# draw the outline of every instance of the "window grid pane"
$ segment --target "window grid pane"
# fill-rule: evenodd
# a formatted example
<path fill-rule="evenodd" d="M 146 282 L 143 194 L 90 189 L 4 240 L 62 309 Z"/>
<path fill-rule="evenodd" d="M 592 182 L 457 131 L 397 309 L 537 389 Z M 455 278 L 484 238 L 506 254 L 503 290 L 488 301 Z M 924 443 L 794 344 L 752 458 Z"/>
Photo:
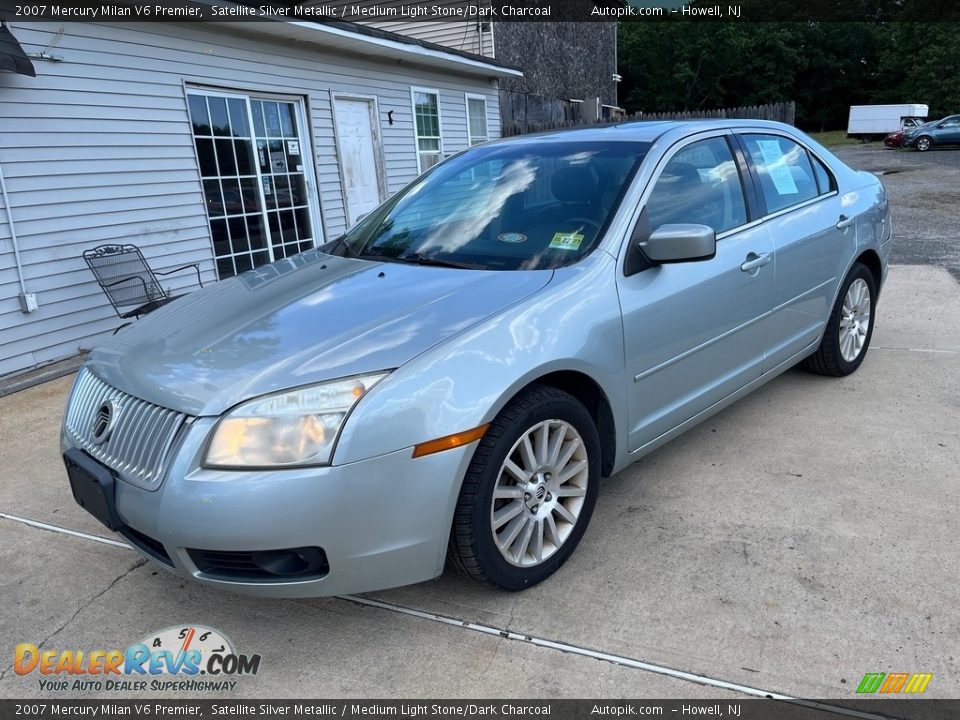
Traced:
<path fill-rule="evenodd" d="M 188 106 L 210 223 L 217 274 L 222 279 L 314 247 L 305 177 L 299 148 L 301 144 L 295 103 L 290 101 L 267 101 L 244 97 L 189 93 Z"/>
<path fill-rule="evenodd" d="M 418 159 L 421 173 L 439 162 L 442 158 L 442 141 L 439 114 L 439 97 L 436 92 L 414 91 L 414 117 L 417 140 Z"/>
<path fill-rule="evenodd" d="M 467 106 L 468 114 L 468 126 L 470 138 L 470 144 L 474 145 L 488 141 L 488 136 L 486 110 L 486 100 L 479 98 L 468 98 Z"/>

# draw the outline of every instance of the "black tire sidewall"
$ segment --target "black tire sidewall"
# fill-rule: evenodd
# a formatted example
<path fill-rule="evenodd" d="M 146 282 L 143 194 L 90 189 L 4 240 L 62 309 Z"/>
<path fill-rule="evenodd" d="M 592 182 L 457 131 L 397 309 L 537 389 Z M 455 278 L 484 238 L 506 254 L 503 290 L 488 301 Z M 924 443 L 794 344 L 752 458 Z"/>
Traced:
<path fill-rule="evenodd" d="M 856 263 L 848 274 L 841 288 L 830 320 L 831 326 L 831 334 L 830 341 L 833 345 L 832 350 L 842 375 L 852 374 L 863 362 L 867 354 L 872 338 L 876 314 L 877 302 L 876 284 L 873 275 L 869 269 L 861 263 Z M 857 357 L 852 361 L 845 360 L 840 349 L 840 324 L 843 305 L 847 292 L 856 279 L 863 279 L 867 285 L 870 296 L 870 317 L 868 329 L 863 347 Z"/>
<path fill-rule="evenodd" d="M 593 420 L 585 408 L 573 397 L 558 391 L 549 399 L 528 408 L 502 425 L 490 453 L 482 462 L 482 467 L 470 468 L 479 471 L 481 479 L 476 501 L 471 513 L 471 517 L 476 555 L 484 573 L 491 582 L 507 590 L 520 590 L 540 582 L 555 572 L 575 550 L 589 523 L 596 501 L 600 476 L 600 446 L 598 434 Z M 573 425 L 579 433 L 586 447 L 589 469 L 587 493 L 578 520 L 571 534 L 556 553 L 540 565 L 530 568 L 521 568 L 510 564 L 501 554 L 495 543 L 490 523 L 490 516 L 494 490 L 502 464 L 518 438 L 537 423 L 549 419 L 563 420 Z"/>

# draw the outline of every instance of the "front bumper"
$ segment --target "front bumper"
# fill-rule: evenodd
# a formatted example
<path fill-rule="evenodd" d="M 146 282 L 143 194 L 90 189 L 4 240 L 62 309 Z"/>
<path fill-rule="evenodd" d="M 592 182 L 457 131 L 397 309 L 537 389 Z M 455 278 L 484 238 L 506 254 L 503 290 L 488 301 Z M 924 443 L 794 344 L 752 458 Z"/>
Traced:
<path fill-rule="evenodd" d="M 264 471 L 223 471 L 198 468 L 184 472 L 191 442 L 187 439 L 162 484 L 152 491 L 117 480 L 115 494 L 117 515 L 133 532 L 125 535 L 144 556 L 180 576 L 211 585 L 256 595 L 279 597 L 322 596 L 362 592 L 415 583 L 438 576 L 443 570 L 449 533 L 461 480 L 475 448 L 471 445 L 414 459 L 410 448 L 341 466 Z M 213 578 L 199 569 L 188 549 L 243 553 L 315 546 L 325 551 L 330 570 L 322 577 L 307 580 L 289 579 L 245 581 Z M 157 544 L 152 548 L 139 535 Z"/>

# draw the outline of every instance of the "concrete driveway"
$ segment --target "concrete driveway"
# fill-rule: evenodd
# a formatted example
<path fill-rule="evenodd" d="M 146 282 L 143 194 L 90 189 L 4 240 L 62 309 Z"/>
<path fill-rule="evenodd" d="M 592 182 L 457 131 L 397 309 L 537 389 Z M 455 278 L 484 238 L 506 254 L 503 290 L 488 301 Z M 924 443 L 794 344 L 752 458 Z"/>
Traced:
<path fill-rule="evenodd" d="M 429 583 L 352 599 L 286 600 L 251 599 L 184 582 L 145 562 L 73 503 L 58 453 L 58 427 L 71 376 L 0 399 L 0 698 L 43 696 L 36 677 L 12 673 L 13 645 L 24 641 L 59 649 L 120 649 L 163 627 L 200 623 L 224 631 L 241 651 L 263 655 L 261 674 L 240 680 L 232 697 L 745 697 L 752 691 L 849 700 L 864 672 L 933 672 L 926 696 L 960 697 L 960 623 L 957 497 L 960 461 L 960 286 L 944 269 L 895 265 L 881 299 L 872 348 L 860 371 L 840 381 L 794 370 L 605 483 L 584 543 L 560 573 L 541 585 L 518 595 L 478 588 L 451 573 Z"/>

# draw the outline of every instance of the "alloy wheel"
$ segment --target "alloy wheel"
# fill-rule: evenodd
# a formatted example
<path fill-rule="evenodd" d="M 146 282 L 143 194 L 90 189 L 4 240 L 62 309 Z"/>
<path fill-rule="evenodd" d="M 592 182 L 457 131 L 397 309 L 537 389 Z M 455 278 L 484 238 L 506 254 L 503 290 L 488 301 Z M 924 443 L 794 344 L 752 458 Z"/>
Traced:
<path fill-rule="evenodd" d="M 490 520 L 495 544 L 503 558 L 512 565 L 520 567 L 537 566 L 555 554 L 568 539 L 577 523 L 585 501 L 589 479 L 589 464 L 586 446 L 580 434 L 572 424 L 558 419 L 549 419 L 538 423 L 524 432 L 514 444 L 501 466 L 493 492 Z"/>
<path fill-rule="evenodd" d="M 840 352 L 845 362 L 853 362 L 862 352 L 870 326 L 871 308 L 870 290 L 866 282 L 860 278 L 856 278 L 850 285 L 845 296 L 840 316 L 839 339 Z"/>

